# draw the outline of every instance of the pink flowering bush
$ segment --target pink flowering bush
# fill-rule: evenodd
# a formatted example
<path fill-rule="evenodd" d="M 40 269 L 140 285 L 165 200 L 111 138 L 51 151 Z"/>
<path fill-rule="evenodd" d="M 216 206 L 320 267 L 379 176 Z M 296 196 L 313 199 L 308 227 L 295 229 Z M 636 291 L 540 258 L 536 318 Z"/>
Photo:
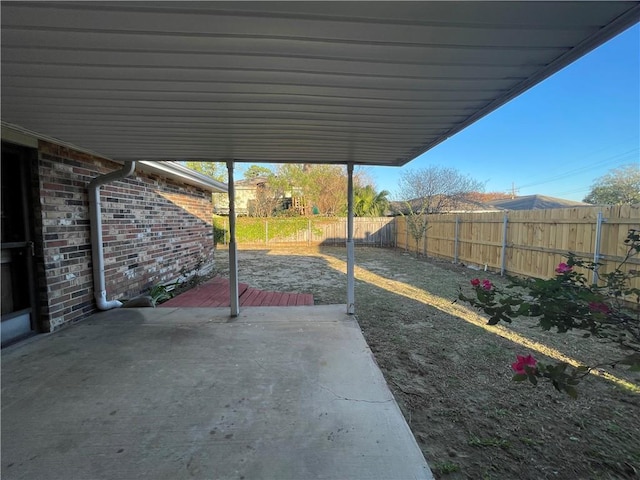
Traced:
<path fill-rule="evenodd" d="M 477 278 L 471 280 L 471 285 L 474 287 L 480 287 L 485 290 L 489 291 L 493 288 L 493 284 L 487 279 L 481 280 Z"/>
<path fill-rule="evenodd" d="M 517 355 L 517 360 L 512 364 L 512 368 L 516 374 L 523 375 L 530 373 L 535 372 L 535 368 L 538 361 L 531 355 L 525 356 Z"/>
<path fill-rule="evenodd" d="M 488 324 L 495 325 L 501 322 L 511 323 L 516 317 L 525 316 L 538 318 L 540 328 L 564 333 L 576 329 L 584 332 L 583 337 L 594 335 L 600 338 L 615 342 L 622 348 L 632 352 L 619 360 L 605 364 L 613 366 L 619 364 L 628 365 L 633 371 L 640 371 L 640 289 L 630 287 L 630 280 L 640 275 L 637 271 L 623 272 L 621 267 L 640 252 L 640 231 L 630 230 L 624 243 L 627 248 L 626 256 L 613 272 L 600 276 L 603 284 L 593 285 L 579 269 L 594 270 L 599 266 L 592 262 L 584 261 L 569 252 L 567 261 L 559 264 L 555 269 L 556 275 L 550 279 L 511 279 L 511 284 L 504 289 L 499 288 L 487 279 L 474 279 L 470 281 L 476 298 L 469 298 L 460 291 L 459 298 L 480 309 L 489 316 Z M 543 364 L 531 356 L 518 356 L 512 367 L 515 373 L 513 380 L 518 381 L 528 380 L 535 385 L 541 378 L 549 380 L 555 388 L 575 398 L 577 394 L 576 386 L 595 366 L 585 366 L 573 367 L 563 362 L 553 365 Z M 635 307 L 628 304 L 628 298 L 635 298 Z"/>
<path fill-rule="evenodd" d="M 556 273 L 561 273 L 559 274 L 567 273 L 572 271 L 572 266 L 568 265 L 568 264 L 563 262 L 558 265 L 555 270 Z"/>

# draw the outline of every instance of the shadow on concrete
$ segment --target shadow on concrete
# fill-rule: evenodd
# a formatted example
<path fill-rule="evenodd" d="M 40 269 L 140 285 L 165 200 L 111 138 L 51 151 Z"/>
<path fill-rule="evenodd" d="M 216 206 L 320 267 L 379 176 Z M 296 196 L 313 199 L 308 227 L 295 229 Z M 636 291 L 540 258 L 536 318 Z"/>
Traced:
<path fill-rule="evenodd" d="M 349 479 L 432 478 L 431 473 L 375 362 L 355 319 L 344 314 L 345 305 L 314 307 L 256 307 L 242 311 L 239 318 L 230 319 L 228 309 L 121 309 L 99 313 L 75 326 L 2 350 L 2 479 L 189 479 Z"/>

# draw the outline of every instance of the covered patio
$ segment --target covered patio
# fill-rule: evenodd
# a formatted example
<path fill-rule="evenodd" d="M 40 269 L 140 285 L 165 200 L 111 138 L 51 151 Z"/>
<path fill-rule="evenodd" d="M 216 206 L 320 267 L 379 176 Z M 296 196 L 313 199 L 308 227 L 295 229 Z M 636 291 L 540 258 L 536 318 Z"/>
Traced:
<path fill-rule="evenodd" d="M 116 309 L 103 312 L 53 334 L 38 336 L 2 351 L 2 477 L 8 479 L 179 478 L 226 479 L 429 479 L 432 475 L 379 370 L 353 316 L 355 312 L 353 222 L 348 223 L 347 291 L 343 305 L 329 306 L 240 309 L 233 208 L 235 163 L 329 163 L 347 165 L 349 218 L 353 218 L 353 166 L 403 166 L 639 21 L 640 2 L 599 2 L 2 2 L 2 126 L 14 142 L 43 140 L 120 163 L 133 172 L 136 163 L 181 160 L 226 162 L 229 173 L 230 219 L 230 309 Z"/>
<path fill-rule="evenodd" d="M 353 219 L 353 166 L 402 166 L 467 127 L 639 21 L 640 3 L 631 1 L 581 2 L 129 2 L 2 2 L 2 124 L 12 131 L 58 142 L 126 164 L 122 171 L 134 169 L 137 161 L 189 160 L 227 163 L 230 205 L 230 308 L 232 317 L 239 313 L 234 194 L 234 163 L 243 162 L 344 164 L 348 172 L 348 218 Z M 347 227 L 348 270 L 347 313 L 355 314 L 353 221 Z"/>

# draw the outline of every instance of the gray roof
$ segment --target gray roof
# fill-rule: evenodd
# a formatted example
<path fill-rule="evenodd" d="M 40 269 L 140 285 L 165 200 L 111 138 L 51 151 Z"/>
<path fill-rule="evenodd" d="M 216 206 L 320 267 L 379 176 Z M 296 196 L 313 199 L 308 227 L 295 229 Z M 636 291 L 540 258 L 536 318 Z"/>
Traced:
<path fill-rule="evenodd" d="M 347 163 L 400 166 L 422 154 L 639 21 L 640 2 L 619 1 L 533 2 L 158 2 L 2 2 L 1 8 L 1 120 L 117 160 L 180 160 L 318 163 Z"/>
<path fill-rule="evenodd" d="M 235 187 L 248 188 L 254 188 L 259 185 L 264 184 L 268 181 L 268 177 L 264 176 L 259 176 L 251 178 L 239 180 L 234 182 Z"/>
<path fill-rule="evenodd" d="M 558 198 L 540 195 L 530 195 L 528 196 L 521 196 L 510 199 L 497 200 L 490 203 L 491 205 L 506 210 L 535 210 L 542 209 L 563 208 L 585 206 L 591 206 L 590 204 Z"/>
<path fill-rule="evenodd" d="M 499 211 L 500 209 L 492 205 L 465 198 L 456 198 L 440 200 L 436 194 L 432 199 L 432 204 L 436 204 L 441 201 L 441 210 L 438 212 L 429 211 L 425 213 L 448 213 L 489 212 Z M 407 201 L 391 201 L 389 207 L 389 215 L 407 215 L 419 212 L 423 206 L 424 202 L 419 198 L 415 198 Z"/>

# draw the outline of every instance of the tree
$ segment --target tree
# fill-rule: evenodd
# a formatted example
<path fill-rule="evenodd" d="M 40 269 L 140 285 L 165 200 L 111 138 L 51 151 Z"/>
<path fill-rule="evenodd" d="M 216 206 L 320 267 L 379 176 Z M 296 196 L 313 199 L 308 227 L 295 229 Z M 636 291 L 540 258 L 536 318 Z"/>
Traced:
<path fill-rule="evenodd" d="M 276 175 L 270 179 L 270 188 L 281 191 L 292 198 L 299 200 L 305 215 L 311 215 L 314 209 L 323 215 L 334 216 L 344 211 L 346 203 L 346 175 L 345 168 L 339 165 L 317 164 L 284 164 L 279 166 Z"/>
<path fill-rule="evenodd" d="M 269 168 L 257 165 L 250 165 L 244 173 L 244 179 L 251 179 L 263 176 L 266 177 L 273 175 L 273 171 Z"/>
<path fill-rule="evenodd" d="M 347 201 L 347 181 L 345 167 L 338 165 L 329 165 L 321 164 L 310 166 L 307 171 L 308 181 L 306 188 L 306 199 L 311 206 L 316 207 L 317 211 L 322 215 L 331 216 L 336 216 L 344 212 Z"/>
<path fill-rule="evenodd" d="M 409 232 L 417 245 L 423 237 L 428 228 L 428 214 L 440 213 L 447 209 L 455 208 L 459 203 L 467 198 L 470 194 L 484 190 L 484 184 L 452 168 L 436 166 L 432 166 L 419 170 L 408 170 L 402 173 L 399 183 L 399 190 L 401 194 L 401 203 L 403 207 L 397 212 L 406 217 Z"/>
<path fill-rule="evenodd" d="M 226 183 L 228 179 L 226 164 L 222 162 L 206 162 L 186 161 L 185 166 L 189 168 L 212 178 L 218 181 Z"/>
<path fill-rule="evenodd" d="M 375 217 L 383 216 L 390 205 L 388 198 L 389 192 L 385 190 L 377 193 L 372 185 L 367 185 L 363 187 L 354 187 L 354 215 L 360 217 L 370 216 Z"/>
<path fill-rule="evenodd" d="M 640 203 L 640 165 L 636 163 L 620 167 L 612 170 L 608 173 L 596 180 L 591 187 L 591 191 L 582 201 L 593 204 L 607 204 L 616 205 Z"/>
<path fill-rule="evenodd" d="M 276 174 L 268 178 L 268 185 L 271 190 L 281 192 L 283 198 L 298 199 L 303 199 L 305 190 L 304 186 L 306 182 L 302 164 L 282 164 L 277 167 Z"/>
<path fill-rule="evenodd" d="M 269 217 L 273 215 L 282 201 L 283 194 L 282 190 L 271 186 L 268 179 L 266 182 L 257 184 L 255 198 L 251 203 L 249 216 L 262 217 Z M 270 175 L 270 179 L 274 174 Z"/>

